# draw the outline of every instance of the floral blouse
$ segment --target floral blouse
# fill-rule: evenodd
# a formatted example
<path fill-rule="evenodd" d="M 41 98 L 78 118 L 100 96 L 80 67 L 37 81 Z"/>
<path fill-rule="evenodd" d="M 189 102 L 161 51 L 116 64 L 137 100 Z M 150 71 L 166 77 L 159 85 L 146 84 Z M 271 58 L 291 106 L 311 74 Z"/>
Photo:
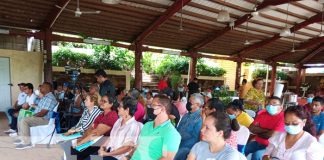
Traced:
<path fill-rule="evenodd" d="M 262 104 L 261 108 L 265 103 L 266 98 L 262 90 L 258 90 L 253 87 L 247 92 L 247 93 L 245 97 L 245 100 L 251 100 L 256 101 L 261 103 Z M 257 111 L 259 106 L 251 105 L 246 103 L 245 105 L 245 109 L 250 109 L 252 110 Z"/>

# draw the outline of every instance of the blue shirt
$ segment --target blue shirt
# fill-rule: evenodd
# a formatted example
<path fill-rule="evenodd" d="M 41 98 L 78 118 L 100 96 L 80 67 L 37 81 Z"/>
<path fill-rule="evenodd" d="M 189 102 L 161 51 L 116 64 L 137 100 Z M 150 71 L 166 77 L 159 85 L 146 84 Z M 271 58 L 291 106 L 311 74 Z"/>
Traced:
<path fill-rule="evenodd" d="M 48 93 L 43 97 L 40 100 L 37 107 L 36 108 L 34 114 L 35 112 L 35 114 L 39 112 L 43 109 L 48 111 L 47 115 L 44 116 L 45 119 L 49 120 L 50 118 L 51 113 L 54 109 L 58 102 L 57 101 L 54 95 L 50 92 Z"/>
<path fill-rule="evenodd" d="M 192 148 L 192 146 L 200 140 L 200 130 L 202 126 L 202 119 L 200 115 L 200 109 L 198 109 L 198 110 L 192 113 L 190 112 L 186 113 L 182 118 L 177 128 L 177 129 L 181 136 L 181 141 L 180 145 L 179 150 L 182 148 Z"/>
<path fill-rule="evenodd" d="M 319 135 L 320 131 L 323 130 L 324 130 L 324 112 L 322 112 L 318 115 L 314 115 L 313 114 L 312 119 L 315 125 L 316 129 L 316 134 Z"/>

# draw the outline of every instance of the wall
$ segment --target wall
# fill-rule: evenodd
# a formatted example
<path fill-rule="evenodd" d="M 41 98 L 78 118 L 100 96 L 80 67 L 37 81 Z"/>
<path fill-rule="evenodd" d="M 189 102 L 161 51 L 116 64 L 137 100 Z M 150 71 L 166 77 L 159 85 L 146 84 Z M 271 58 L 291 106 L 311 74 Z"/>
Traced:
<path fill-rule="evenodd" d="M 225 60 L 216 60 L 216 61 L 219 65 L 222 68 L 226 70 L 226 74 L 224 75 L 225 79 L 226 79 L 225 84 L 229 86 L 230 90 L 235 90 L 235 83 L 236 67 L 236 62 Z"/>
<path fill-rule="evenodd" d="M 32 83 L 36 89 L 38 85 L 42 83 L 43 75 L 43 61 L 42 56 L 40 53 L 36 52 L 32 52 L 18 51 L 12 50 L 0 49 L 0 57 L 6 57 L 10 58 L 10 66 L 11 82 L 13 85 L 11 89 L 12 100 L 12 104 L 13 104 L 17 97 L 19 92 L 19 88 L 18 88 L 17 84 L 22 82 L 27 83 Z"/>

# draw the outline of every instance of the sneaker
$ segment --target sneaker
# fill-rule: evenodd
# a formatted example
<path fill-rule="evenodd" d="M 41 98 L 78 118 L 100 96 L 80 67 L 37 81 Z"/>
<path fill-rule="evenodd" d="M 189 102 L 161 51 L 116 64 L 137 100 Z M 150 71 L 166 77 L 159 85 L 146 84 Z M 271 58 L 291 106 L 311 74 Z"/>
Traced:
<path fill-rule="evenodd" d="M 16 146 L 15 149 L 20 150 L 31 148 L 32 148 L 32 145 L 30 144 L 20 144 Z"/>
<path fill-rule="evenodd" d="M 24 143 L 21 139 L 17 139 L 15 140 L 14 141 L 15 146 L 16 145 L 23 144 Z"/>
<path fill-rule="evenodd" d="M 10 133 L 9 136 L 12 137 L 17 137 L 18 135 L 16 132 L 14 133 Z"/>
<path fill-rule="evenodd" d="M 12 129 L 10 129 L 3 132 L 7 134 L 13 133 L 16 133 L 16 131 Z"/>

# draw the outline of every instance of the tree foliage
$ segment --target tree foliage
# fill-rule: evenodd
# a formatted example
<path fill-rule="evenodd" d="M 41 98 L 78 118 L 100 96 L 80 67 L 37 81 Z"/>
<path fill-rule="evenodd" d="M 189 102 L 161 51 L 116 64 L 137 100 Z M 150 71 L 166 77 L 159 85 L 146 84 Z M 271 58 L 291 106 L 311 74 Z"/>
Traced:
<path fill-rule="evenodd" d="M 255 80 L 257 78 L 261 78 L 266 79 L 266 75 L 267 71 L 264 69 L 259 69 L 255 70 L 252 74 L 252 76 Z M 277 71 L 276 74 L 276 78 L 282 80 L 288 80 L 289 76 L 288 77 L 287 73 L 281 71 Z M 271 70 L 269 70 L 269 78 L 271 78 Z"/>

